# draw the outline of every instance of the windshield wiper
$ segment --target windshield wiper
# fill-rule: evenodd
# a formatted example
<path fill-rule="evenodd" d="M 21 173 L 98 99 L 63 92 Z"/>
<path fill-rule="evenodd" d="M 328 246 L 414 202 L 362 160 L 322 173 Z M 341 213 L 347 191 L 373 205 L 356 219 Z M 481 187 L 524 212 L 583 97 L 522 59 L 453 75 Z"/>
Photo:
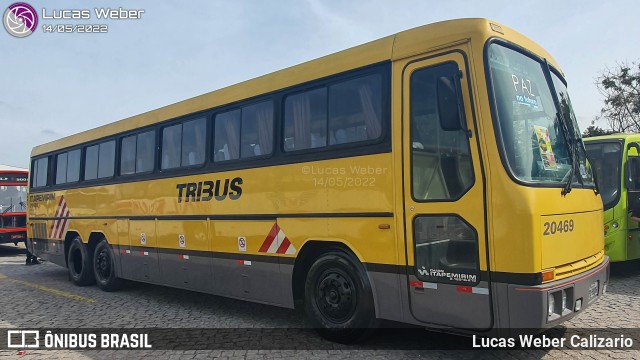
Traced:
<path fill-rule="evenodd" d="M 566 123 L 566 119 L 561 112 L 556 113 L 556 118 L 561 124 L 564 139 L 568 149 L 571 165 L 570 169 L 568 173 L 563 179 L 564 181 L 566 177 L 566 182 L 561 192 L 562 196 L 566 196 L 567 194 L 571 192 L 572 188 L 573 179 L 579 166 L 576 152 L 577 148 L 577 142 L 575 137 L 570 137 L 568 128 Z M 583 184 L 582 178 L 578 169 L 578 174 L 581 176 L 577 176 L 579 182 L 582 186 Z"/>
<path fill-rule="evenodd" d="M 571 192 L 573 179 L 577 165 L 577 154 L 575 153 L 576 147 L 573 140 L 574 136 L 570 137 L 567 124 L 567 120 L 565 119 L 555 86 L 551 77 L 551 71 L 548 63 L 546 59 L 544 59 L 545 70 L 544 73 L 548 86 L 551 91 L 552 97 L 556 110 L 556 118 L 555 120 L 560 122 L 564 140 L 567 146 L 571 164 L 571 168 L 569 172 L 565 177 L 569 176 L 560 194 L 564 196 Z M 580 177 L 580 181 L 582 184 L 581 175 Z"/>

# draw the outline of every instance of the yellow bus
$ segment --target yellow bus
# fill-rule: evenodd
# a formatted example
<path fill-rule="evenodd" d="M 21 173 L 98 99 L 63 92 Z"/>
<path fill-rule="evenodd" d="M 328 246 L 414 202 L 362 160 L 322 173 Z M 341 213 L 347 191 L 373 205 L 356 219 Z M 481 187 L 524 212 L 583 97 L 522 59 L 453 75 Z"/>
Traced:
<path fill-rule="evenodd" d="M 459 332 L 496 333 L 515 329 L 552 327 L 583 311 L 606 291 L 609 260 L 604 254 L 602 203 L 589 168 L 560 67 L 542 47 L 506 26 L 482 18 L 441 22 L 412 29 L 280 71 L 45 144 L 32 150 L 29 204 L 29 243 L 36 255 L 68 268 L 70 277 L 78 286 L 94 283 L 107 292 L 117 289 L 123 279 L 158 284 L 291 308 L 303 306 L 311 324 L 328 339 L 345 342 L 359 340 L 382 319 Z"/>

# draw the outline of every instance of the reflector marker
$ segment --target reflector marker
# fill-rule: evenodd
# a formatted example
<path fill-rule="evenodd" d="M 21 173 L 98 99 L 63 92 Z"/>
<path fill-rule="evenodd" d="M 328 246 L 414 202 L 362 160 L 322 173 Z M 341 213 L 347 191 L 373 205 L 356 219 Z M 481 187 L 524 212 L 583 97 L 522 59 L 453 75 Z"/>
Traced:
<path fill-rule="evenodd" d="M 238 260 L 235 262 L 239 265 L 243 265 L 250 266 L 252 265 L 252 262 L 248 260 Z"/>
<path fill-rule="evenodd" d="M 149 252 L 147 251 L 140 251 L 140 255 L 147 256 L 149 255 Z"/>
<path fill-rule="evenodd" d="M 190 256 L 188 255 L 179 254 L 178 257 L 179 259 L 188 260 L 190 259 Z"/>
<path fill-rule="evenodd" d="M 420 281 L 410 281 L 410 286 L 413 287 L 427 289 L 436 289 L 437 291 L 437 283 L 424 282 Z"/>
<path fill-rule="evenodd" d="M 476 287 L 466 286 L 457 286 L 456 289 L 459 292 L 471 293 L 484 295 L 488 295 L 489 293 L 489 289 L 487 288 Z"/>
<path fill-rule="evenodd" d="M 258 251 L 260 252 L 283 254 L 295 254 L 296 250 L 280 227 L 275 223 Z"/>
<path fill-rule="evenodd" d="M 472 291 L 475 295 L 476 294 L 488 295 L 489 294 L 489 290 L 488 288 L 474 287 L 473 286 Z"/>

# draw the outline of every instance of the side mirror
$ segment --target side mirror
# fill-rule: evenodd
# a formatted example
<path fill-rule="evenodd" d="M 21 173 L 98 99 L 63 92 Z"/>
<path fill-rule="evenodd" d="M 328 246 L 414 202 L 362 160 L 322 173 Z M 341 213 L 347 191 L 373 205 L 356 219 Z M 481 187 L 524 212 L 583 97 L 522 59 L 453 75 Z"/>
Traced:
<path fill-rule="evenodd" d="M 459 76 L 455 75 L 450 77 L 438 77 L 436 86 L 438 110 L 441 128 L 446 131 L 451 131 L 466 130 L 466 121 L 464 111 L 464 107 L 462 101 L 462 97 L 458 87 L 459 81 Z"/>

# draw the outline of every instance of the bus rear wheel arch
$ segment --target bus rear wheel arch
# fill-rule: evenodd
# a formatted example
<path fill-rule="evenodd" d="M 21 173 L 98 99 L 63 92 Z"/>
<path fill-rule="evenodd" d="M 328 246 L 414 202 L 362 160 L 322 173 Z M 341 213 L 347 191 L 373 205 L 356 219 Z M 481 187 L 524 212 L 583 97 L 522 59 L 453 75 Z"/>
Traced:
<path fill-rule="evenodd" d="M 67 256 L 67 267 L 70 280 L 76 285 L 80 286 L 84 286 L 92 284 L 95 282 L 94 273 L 92 267 L 92 257 L 86 246 L 82 241 L 80 237 L 77 236 L 71 240 L 68 247 Z"/>
<path fill-rule="evenodd" d="M 311 324 L 320 335 L 332 341 L 343 343 L 352 343 L 364 339 L 373 332 L 377 323 L 371 285 L 366 274 L 364 267 L 352 253 L 339 249 L 332 249 L 317 257 L 308 270 L 304 285 L 304 299 L 306 315 Z"/>
<path fill-rule="evenodd" d="M 116 275 L 115 258 L 111 247 L 106 239 L 103 238 L 96 244 L 93 255 L 93 271 L 96 281 L 96 283 L 101 290 L 109 292 L 120 290 L 124 281 Z"/>

